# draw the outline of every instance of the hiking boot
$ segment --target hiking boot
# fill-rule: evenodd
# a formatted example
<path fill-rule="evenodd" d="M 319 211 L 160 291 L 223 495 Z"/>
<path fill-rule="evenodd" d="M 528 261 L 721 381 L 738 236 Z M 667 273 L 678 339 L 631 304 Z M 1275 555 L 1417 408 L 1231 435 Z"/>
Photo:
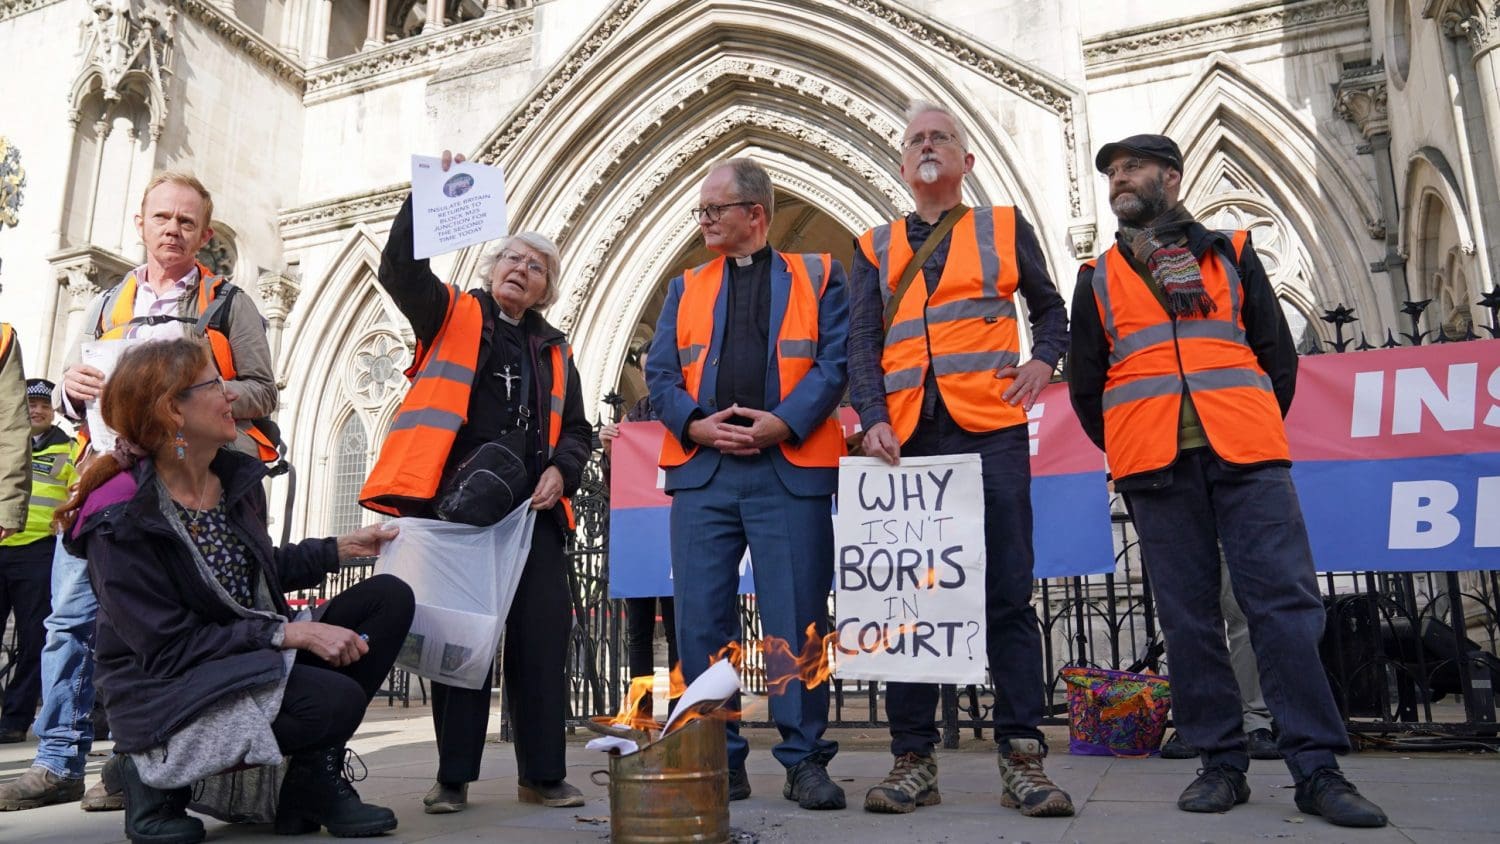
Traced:
<path fill-rule="evenodd" d="M 1223 813 L 1249 800 L 1250 792 L 1245 773 L 1231 767 L 1221 765 L 1199 770 L 1197 778 L 1180 795 L 1177 805 L 1183 811 L 1199 813 Z"/>
<path fill-rule="evenodd" d="M 123 785 L 120 776 L 120 755 L 111 754 L 101 770 L 100 780 L 84 792 L 79 807 L 86 812 L 111 811 L 124 810 Z"/>
<path fill-rule="evenodd" d="M 1174 731 L 1171 737 L 1161 746 L 1159 754 L 1161 758 L 1177 760 L 1196 759 L 1199 755 L 1198 750 L 1187 744 L 1178 731 Z"/>
<path fill-rule="evenodd" d="M 1043 771 L 1043 749 L 1040 741 L 1035 739 L 1009 739 L 1010 752 L 999 753 L 998 763 L 1003 785 L 1001 805 L 1007 808 L 1016 808 L 1024 815 L 1030 817 L 1061 817 L 1074 815 L 1074 807 L 1068 794 L 1053 783 Z"/>
<path fill-rule="evenodd" d="M 83 793 L 83 780 L 59 777 L 41 766 L 33 766 L 15 780 L 0 787 L 0 811 L 26 810 L 54 804 L 78 801 Z"/>
<path fill-rule="evenodd" d="M 201 819 L 187 816 L 186 809 L 192 789 L 186 787 L 169 790 L 158 789 L 143 782 L 130 755 L 121 755 L 120 771 L 126 812 L 124 824 L 126 835 L 133 844 L 196 844 L 204 839 L 205 831 Z"/>
<path fill-rule="evenodd" d="M 1247 752 L 1251 759 L 1258 760 L 1279 760 L 1283 758 L 1283 754 L 1279 749 L 1275 738 L 1270 729 L 1261 728 L 1251 731 L 1247 737 Z"/>
<path fill-rule="evenodd" d="M 911 813 L 917 808 L 941 804 L 941 798 L 937 785 L 937 765 L 935 757 L 908 752 L 896 758 L 894 766 L 884 781 L 867 792 L 864 805 L 866 811 L 878 813 Z"/>
<path fill-rule="evenodd" d="M 1298 809 L 1305 814 L 1320 815 L 1334 825 L 1350 827 L 1384 827 L 1389 821 L 1381 809 L 1363 796 L 1343 776 L 1337 768 L 1320 768 L 1311 777 L 1296 785 L 1295 800 Z"/>
<path fill-rule="evenodd" d="M 467 783 L 448 784 L 438 781 L 423 798 L 424 812 L 430 814 L 444 814 L 461 812 L 467 808 Z"/>
<path fill-rule="evenodd" d="M 845 792 L 829 778 L 824 762 L 809 757 L 788 770 L 783 793 L 784 798 L 796 801 L 801 808 L 809 810 L 824 810 L 843 809 L 847 806 Z"/>
<path fill-rule="evenodd" d="M 323 826 L 334 837 L 362 837 L 378 835 L 396 828 L 398 823 L 394 812 L 388 808 L 364 803 L 350 782 L 363 780 L 365 776 L 353 777 L 349 767 L 359 758 L 340 745 L 293 755 L 280 789 L 274 828 L 276 834 L 285 835 L 310 833 Z"/>
<path fill-rule="evenodd" d="M 518 781 L 518 797 L 521 802 L 541 805 L 554 808 L 583 806 L 585 802 L 581 792 L 575 787 L 563 780 L 548 783 L 534 782 L 522 779 Z"/>
<path fill-rule="evenodd" d="M 747 799 L 751 796 L 751 787 L 746 769 L 742 766 L 729 768 L 728 777 L 728 800 L 737 801 Z"/>

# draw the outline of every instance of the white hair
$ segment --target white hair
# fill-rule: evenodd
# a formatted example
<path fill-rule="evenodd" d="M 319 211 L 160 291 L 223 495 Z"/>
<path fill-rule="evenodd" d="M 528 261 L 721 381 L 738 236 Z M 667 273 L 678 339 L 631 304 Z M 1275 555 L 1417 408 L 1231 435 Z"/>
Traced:
<path fill-rule="evenodd" d="M 907 126 L 914 122 L 923 114 L 935 112 L 946 116 L 953 124 L 960 148 L 968 150 L 967 134 L 963 124 L 952 110 L 947 107 L 926 100 L 912 100 L 909 105 L 906 115 Z M 907 140 L 903 137 L 899 142 L 903 143 Z"/>
<path fill-rule="evenodd" d="M 523 245 L 543 256 L 546 269 L 546 287 L 542 296 L 532 308 L 544 309 L 555 303 L 558 298 L 557 278 L 560 272 L 560 252 L 551 239 L 540 233 L 531 230 L 510 235 L 483 255 L 477 267 L 477 275 L 487 288 L 492 284 L 491 274 L 502 253 L 516 243 Z"/>

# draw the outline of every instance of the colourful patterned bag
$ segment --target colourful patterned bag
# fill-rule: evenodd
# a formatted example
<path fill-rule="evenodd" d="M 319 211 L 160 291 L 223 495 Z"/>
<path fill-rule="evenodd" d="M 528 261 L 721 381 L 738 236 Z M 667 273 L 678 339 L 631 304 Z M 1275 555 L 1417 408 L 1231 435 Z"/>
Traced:
<path fill-rule="evenodd" d="M 1070 667 L 1062 669 L 1061 676 L 1065 685 L 1070 718 L 1070 752 L 1074 754 L 1108 756 L 1148 756 L 1158 753 L 1166 726 L 1170 705 L 1170 685 L 1167 677 L 1154 675 L 1081 667 Z"/>

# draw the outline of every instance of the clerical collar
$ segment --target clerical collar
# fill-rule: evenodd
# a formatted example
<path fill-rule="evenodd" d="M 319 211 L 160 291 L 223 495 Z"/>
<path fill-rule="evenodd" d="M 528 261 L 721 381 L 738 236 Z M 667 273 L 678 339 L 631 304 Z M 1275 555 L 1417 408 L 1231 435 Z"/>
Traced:
<path fill-rule="evenodd" d="M 521 322 L 521 318 L 513 318 L 506 313 L 502 308 L 497 308 L 497 313 L 499 318 L 509 324 L 515 326 L 519 326 Z"/>
<path fill-rule="evenodd" d="M 736 267 L 742 268 L 749 267 L 758 262 L 768 260 L 772 251 L 771 247 L 767 245 L 749 255 L 734 257 L 730 259 Z"/>

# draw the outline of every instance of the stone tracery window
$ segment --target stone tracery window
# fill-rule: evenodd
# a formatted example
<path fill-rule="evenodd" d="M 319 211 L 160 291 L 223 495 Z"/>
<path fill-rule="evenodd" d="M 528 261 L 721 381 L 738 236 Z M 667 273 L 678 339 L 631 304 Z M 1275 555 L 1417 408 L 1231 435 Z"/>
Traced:
<path fill-rule="evenodd" d="M 347 388 L 355 401 L 367 407 L 383 405 L 403 390 L 405 383 L 404 372 L 411 362 L 410 352 L 397 336 L 380 330 L 365 338 L 356 348 L 347 381 Z"/>
<path fill-rule="evenodd" d="M 332 444 L 334 457 L 329 499 L 327 503 L 328 534 L 339 535 L 361 527 L 364 513 L 358 503 L 358 494 L 367 474 L 369 445 L 365 426 L 357 413 L 350 412 L 337 430 Z"/>

